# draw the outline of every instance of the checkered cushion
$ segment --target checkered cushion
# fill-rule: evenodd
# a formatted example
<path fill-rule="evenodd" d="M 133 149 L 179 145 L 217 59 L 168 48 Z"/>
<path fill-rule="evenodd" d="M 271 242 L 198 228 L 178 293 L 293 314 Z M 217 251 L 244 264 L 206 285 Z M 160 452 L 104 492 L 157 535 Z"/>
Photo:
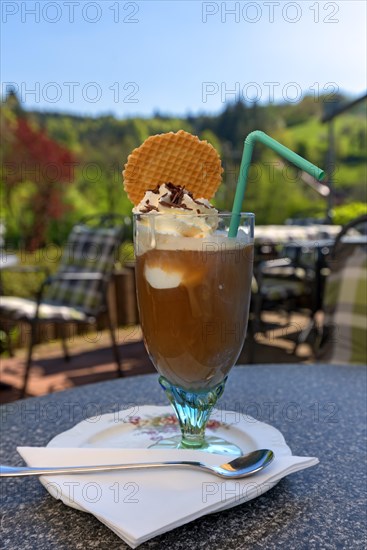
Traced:
<path fill-rule="evenodd" d="M 59 273 L 96 273 L 104 275 L 102 280 L 58 280 L 48 287 L 45 293 L 45 301 L 55 305 L 62 305 L 88 312 L 92 314 L 98 310 L 102 304 L 106 286 L 109 280 L 114 266 L 116 250 L 121 242 L 121 227 L 101 228 L 92 228 L 82 225 L 78 225 L 73 228 L 63 253 L 60 264 Z"/>
<path fill-rule="evenodd" d="M 367 285 L 366 281 L 367 269 L 367 246 L 350 246 L 345 248 L 338 254 L 338 258 L 331 263 L 331 272 L 326 282 L 324 300 L 325 322 L 325 331 L 327 337 L 318 355 L 318 359 L 340 364 L 365 364 L 367 360 L 367 341 L 366 337 L 367 327 Z"/>

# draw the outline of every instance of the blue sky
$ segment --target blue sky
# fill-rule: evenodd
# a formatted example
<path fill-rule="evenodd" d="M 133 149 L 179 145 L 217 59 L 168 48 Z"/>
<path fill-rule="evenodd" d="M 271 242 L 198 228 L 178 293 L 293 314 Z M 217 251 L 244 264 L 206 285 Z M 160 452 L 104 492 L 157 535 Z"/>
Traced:
<path fill-rule="evenodd" d="M 308 92 L 318 96 L 323 90 L 331 92 L 339 90 L 355 95 L 362 94 L 366 88 L 366 2 L 362 0 L 320 1 L 247 1 L 241 2 L 161 1 L 151 0 L 131 2 L 112 0 L 37 1 L 1 0 L 2 37 L 1 41 L 2 93 L 11 82 L 18 88 L 24 107 L 87 114 L 113 113 L 121 117 L 134 114 L 149 115 L 158 110 L 163 113 L 178 114 L 220 111 L 225 101 L 241 97 L 248 100 L 295 101 Z"/>

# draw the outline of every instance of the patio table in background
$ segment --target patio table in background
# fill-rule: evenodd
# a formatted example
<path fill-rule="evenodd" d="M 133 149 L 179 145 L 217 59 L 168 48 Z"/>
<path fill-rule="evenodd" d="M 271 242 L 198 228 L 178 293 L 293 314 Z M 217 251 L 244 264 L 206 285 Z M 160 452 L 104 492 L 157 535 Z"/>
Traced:
<path fill-rule="evenodd" d="M 341 226 L 315 224 L 307 226 L 285 225 L 270 225 L 262 226 L 260 225 L 255 227 L 255 266 L 261 261 L 279 258 L 282 253 L 282 247 L 290 243 L 298 243 L 304 241 L 318 242 L 322 239 L 328 239 L 333 240 L 340 231 Z"/>
<path fill-rule="evenodd" d="M 312 225 L 303 226 L 291 225 L 276 225 L 256 226 L 255 231 L 255 244 L 264 244 L 268 243 L 281 244 L 285 244 L 291 241 L 301 241 L 327 239 L 334 239 L 341 230 L 341 226 L 337 225 L 323 225 L 314 224 Z"/>
<path fill-rule="evenodd" d="M 294 454 L 319 457 L 320 465 L 287 477 L 263 496 L 225 512 L 206 516 L 142 545 L 141 549 L 155 549 L 208 548 L 226 550 L 237 548 L 267 549 L 292 548 L 302 549 L 343 548 L 364 549 L 366 545 L 365 509 L 366 505 L 365 480 L 366 476 L 364 435 L 366 423 L 366 369 L 362 367 L 319 365 L 289 365 L 236 366 L 230 374 L 225 392 L 218 406 L 257 418 L 280 429 Z M 90 405 L 92 415 L 125 408 L 129 405 L 167 404 L 165 396 L 159 386 L 156 374 L 90 385 L 43 397 L 19 401 L 0 408 L 2 425 L 1 462 L 20 466 L 22 462 L 16 451 L 17 446 L 44 446 L 53 437 L 84 419 Z M 81 550 L 94 546 L 111 550 L 128 548 L 116 535 L 92 516 L 72 509 L 53 499 L 36 479 L 9 479 L 2 482 L 2 507 L 4 514 L 2 525 L 2 538 L 6 549 L 33 548 L 44 550 L 51 548 Z"/>

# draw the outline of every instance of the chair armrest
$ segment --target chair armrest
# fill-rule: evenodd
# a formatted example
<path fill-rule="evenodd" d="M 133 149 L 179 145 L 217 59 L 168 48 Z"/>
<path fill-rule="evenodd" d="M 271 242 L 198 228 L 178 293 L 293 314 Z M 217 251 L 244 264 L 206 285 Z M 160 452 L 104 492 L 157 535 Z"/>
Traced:
<path fill-rule="evenodd" d="M 61 272 L 54 274 L 47 278 L 47 285 L 57 280 L 69 280 L 67 281 L 74 280 L 78 281 L 81 280 L 102 280 L 106 277 L 102 274 L 97 272 L 68 272 L 64 271 L 66 272 Z"/>
<path fill-rule="evenodd" d="M 292 260 L 289 258 L 279 258 L 281 259 L 270 260 L 263 262 L 260 263 L 262 269 L 267 269 L 283 267 L 292 267 L 293 265 Z"/>

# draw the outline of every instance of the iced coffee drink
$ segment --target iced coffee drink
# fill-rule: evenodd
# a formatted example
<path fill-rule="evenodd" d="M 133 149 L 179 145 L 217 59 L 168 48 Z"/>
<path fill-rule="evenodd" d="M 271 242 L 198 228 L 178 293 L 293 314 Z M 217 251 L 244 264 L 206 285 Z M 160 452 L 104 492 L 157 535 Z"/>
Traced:
<path fill-rule="evenodd" d="M 249 309 L 252 269 L 254 216 L 250 214 L 235 215 L 240 227 L 235 237 L 227 235 L 232 215 L 219 213 L 209 202 L 221 182 L 222 168 L 218 153 L 211 145 L 183 131 L 150 137 L 129 156 L 124 172 L 124 184 L 126 192 L 133 203 L 137 293 L 141 324 L 148 353 L 160 376 L 159 381 L 177 414 L 182 434 L 181 438 L 160 441 L 159 445 L 187 448 L 203 449 L 213 452 L 240 454 L 240 450 L 231 443 L 213 438 L 205 438 L 205 427 L 213 407 L 223 391 L 228 373 L 237 360 L 245 339 Z"/>
<path fill-rule="evenodd" d="M 195 200 L 185 189 L 168 184 L 146 193 L 144 198 L 135 209 L 136 277 L 140 318 L 147 349 L 158 371 L 172 383 L 188 390 L 200 390 L 212 388 L 224 379 L 230 368 L 235 364 L 244 342 L 248 317 L 252 271 L 252 259 L 253 247 L 250 231 L 241 230 L 236 239 L 228 239 L 226 232 L 229 215 L 221 215 L 204 200 Z"/>

